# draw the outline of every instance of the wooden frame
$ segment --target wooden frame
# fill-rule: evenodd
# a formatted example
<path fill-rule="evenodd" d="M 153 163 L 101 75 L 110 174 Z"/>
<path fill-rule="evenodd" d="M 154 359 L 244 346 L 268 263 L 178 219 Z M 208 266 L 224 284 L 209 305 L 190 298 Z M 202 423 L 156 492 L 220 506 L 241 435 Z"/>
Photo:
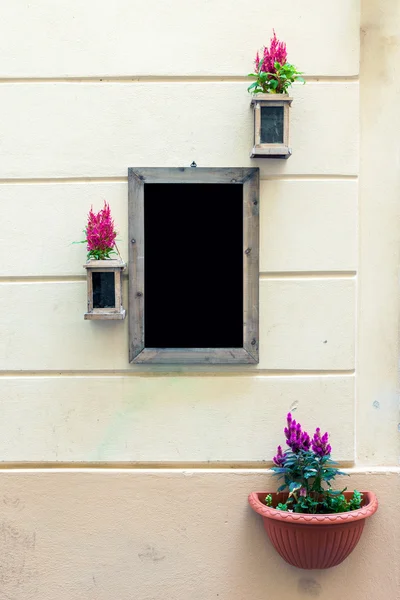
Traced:
<path fill-rule="evenodd" d="M 282 158 L 287 159 L 293 153 L 289 145 L 289 109 L 293 99 L 285 94 L 258 94 L 253 97 L 251 102 L 254 112 L 254 144 L 250 158 Z M 283 127 L 283 143 L 261 143 L 261 108 L 266 107 L 283 107 L 284 114 L 283 115 L 284 120 Z"/>
<path fill-rule="evenodd" d="M 125 268 L 126 264 L 119 260 L 89 260 L 84 266 L 87 271 L 87 312 L 84 316 L 84 320 L 123 320 L 125 317 L 125 309 L 123 308 L 122 291 L 122 272 Z M 94 308 L 93 303 L 93 271 L 102 272 L 113 272 L 115 280 L 115 306 L 104 308 Z"/>
<path fill-rule="evenodd" d="M 258 312 L 259 298 L 259 168 L 195 168 L 128 168 L 129 196 L 129 237 L 130 241 L 129 262 L 129 359 L 131 363 L 153 363 L 218 364 L 259 363 L 259 316 Z M 243 348 L 145 348 L 144 315 L 144 189 L 145 183 L 229 183 L 243 186 L 243 251 L 244 255 L 243 268 Z"/>

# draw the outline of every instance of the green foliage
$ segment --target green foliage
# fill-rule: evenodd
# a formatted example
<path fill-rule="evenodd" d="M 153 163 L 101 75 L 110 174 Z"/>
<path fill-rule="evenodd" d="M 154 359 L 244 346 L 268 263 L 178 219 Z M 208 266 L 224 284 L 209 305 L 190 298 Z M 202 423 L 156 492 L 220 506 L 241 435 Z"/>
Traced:
<path fill-rule="evenodd" d="M 349 508 L 349 510 L 357 510 L 361 508 L 362 502 L 362 493 L 361 493 L 356 490 L 354 490 L 353 496 L 351 500 L 348 502 Z"/>
<path fill-rule="evenodd" d="M 333 492 L 331 491 L 327 493 L 324 503 L 324 512 L 331 513 L 336 513 L 347 512 L 352 510 L 356 510 L 360 508 L 362 503 L 362 494 L 356 490 L 355 490 L 351 499 L 347 501 L 343 493 L 339 492 Z"/>
<path fill-rule="evenodd" d="M 118 252 L 115 251 L 114 248 L 107 248 L 103 249 L 98 248 L 87 251 L 87 260 L 101 260 L 110 259 L 112 254 L 118 256 Z M 72 244 L 87 244 L 87 239 L 76 242 L 72 242 Z M 86 230 L 82 232 L 86 234 Z M 116 249 L 116 243 L 115 246 Z"/>
<path fill-rule="evenodd" d="M 284 454 L 284 458 L 281 466 L 275 466 L 271 468 L 279 479 L 283 480 L 283 484 L 278 488 L 278 492 L 288 491 L 288 498 L 285 504 L 278 504 L 277 509 L 310 514 L 338 513 L 359 509 L 362 503 L 362 494 L 356 491 L 348 502 L 343 494 L 346 488 L 340 491 L 334 491 L 330 488 L 337 475 L 347 475 L 338 469 L 335 462 L 331 460 L 330 455 L 319 456 L 311 450 L 301 450 L 294 452 L 287 450 Z"/>
<path fill-rule="evenodd" d="M 103 260 L 111 258 L 111 255 L 117 255 L 117 252 L 112 248 L 107 248 L 105 249 L 95 249 L 88 251 L 87 256 L 88 260 L 92 259 L 97 260 Z"/>
<path fill-rule="evenodd" d="M 266 496 L 265 501 L 266 506 L 271 507 L 272 505 L 272 495 L 270 494 Z"/>
<path fill-rule="evenodd" d="M 274 72 L 266 72 L 262 70 L 263 59 L 261 59 L 256 73 L 250 73 L 248 76 L 256 80 L 248 87 L 248 92 L 253 94 L 264 93 L 287 93 L 290 86 L 295 82 L 300 82 L 305 83 L 301 72 L 297 71 L 296 67 L 288 62 L 281 64 L 279 62 L 275 62 L 274 67 Z"/>

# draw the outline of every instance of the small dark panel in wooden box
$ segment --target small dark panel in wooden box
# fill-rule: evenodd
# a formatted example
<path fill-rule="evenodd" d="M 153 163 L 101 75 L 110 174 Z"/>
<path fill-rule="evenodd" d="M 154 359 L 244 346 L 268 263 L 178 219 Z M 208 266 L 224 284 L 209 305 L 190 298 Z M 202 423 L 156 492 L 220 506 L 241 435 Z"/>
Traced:
<path fill-rule="evenodd" d="M 93 308 L 115 308 L 115 276 L 114 272 L 98 272 L 94 271 L 92 274 L 93 296 Z"/>
<path fill-rule="evenodd" d="M 261 124 L 260 143 L 284 143 L 284 106 L 261 106 Z"/>

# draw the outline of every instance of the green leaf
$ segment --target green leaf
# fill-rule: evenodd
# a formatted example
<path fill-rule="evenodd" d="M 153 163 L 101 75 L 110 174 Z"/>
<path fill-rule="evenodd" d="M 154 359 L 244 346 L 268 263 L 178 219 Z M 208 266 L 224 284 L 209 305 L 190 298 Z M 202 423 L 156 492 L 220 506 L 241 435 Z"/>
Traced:
<path fill-rule="evenodd" d="M 302 487 L 302 484 L 298 482 L 293 482 L 289 485 L 289 489 L 290 493 L 292 493 L 298 490 Z"/>
<path fill-rule="evenodd" d="M 363 496 L 364 495 L 356 490 L 354 490 L 353 495 L 348 504 L 348 509 L 351 510 L 356 510 L 360 508 L 362 503 Z"/>
<path fill-rule="evenodd" d="M 265 499 L 265 504 L 269 507 L 273 506 L 272 505 L 272 498 L 271 494 L 268 494 Z"/>
<path fill-rule="evenodd" d="M 344 490 L 338 491 L 329 490 L 329 495 L 332 496 L 337 497 L 335 496 L 340 496 L 344 493 L 343 492 L 347 490 L 347 488 L 342 489 Z"/>

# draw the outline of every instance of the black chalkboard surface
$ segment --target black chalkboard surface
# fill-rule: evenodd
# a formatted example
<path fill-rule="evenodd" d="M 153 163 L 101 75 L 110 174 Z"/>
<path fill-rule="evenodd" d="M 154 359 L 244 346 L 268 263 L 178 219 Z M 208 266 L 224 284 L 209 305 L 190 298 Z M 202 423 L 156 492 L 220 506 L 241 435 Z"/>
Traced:
<path fill-rule="evenodd" d="M 129 310 L 130 334 L 130 358 L 131 362 L 213 363 L 258 362 L 258 169 L 129 169 L 129 224 L 131 236 Z"/>
<path fill-rule="evenodd" d="M 243 347 L 243 186 L 224 184 L 144 184 L 144 281 L 145 347 L 196 348 L 228 348 Z"/>
<path fill-rule="evenodd" d="M 115 272 L 101 272 L 93 271 L 92 277 L 93 297 L 93 308 L 108 308 L 115 307 Z"/>

